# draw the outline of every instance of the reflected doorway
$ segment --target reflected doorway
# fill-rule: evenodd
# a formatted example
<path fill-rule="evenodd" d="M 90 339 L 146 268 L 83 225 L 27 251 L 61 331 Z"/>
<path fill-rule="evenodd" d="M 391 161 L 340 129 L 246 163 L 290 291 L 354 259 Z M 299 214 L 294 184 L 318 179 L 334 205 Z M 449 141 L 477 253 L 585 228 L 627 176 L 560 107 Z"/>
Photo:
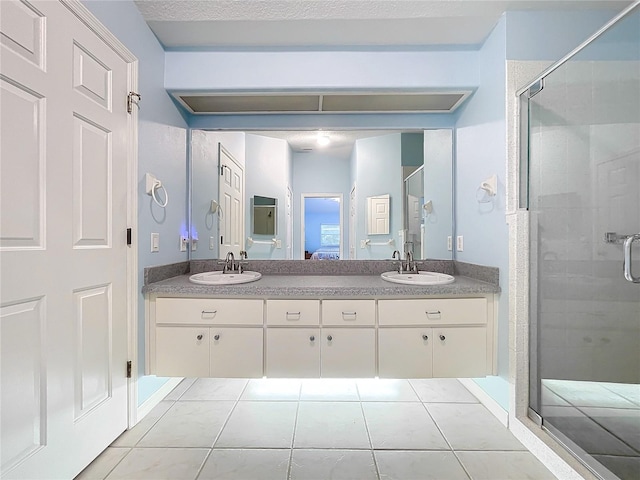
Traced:
<path fill-rule="evenodd" d="M 344 238 L 343 231 L 342 194 L 310 194 L 302 194 L 301 209 L 301 247 L 302 258 L 314 260 L 338 260 L 343 258 L 343 250 Z"/>

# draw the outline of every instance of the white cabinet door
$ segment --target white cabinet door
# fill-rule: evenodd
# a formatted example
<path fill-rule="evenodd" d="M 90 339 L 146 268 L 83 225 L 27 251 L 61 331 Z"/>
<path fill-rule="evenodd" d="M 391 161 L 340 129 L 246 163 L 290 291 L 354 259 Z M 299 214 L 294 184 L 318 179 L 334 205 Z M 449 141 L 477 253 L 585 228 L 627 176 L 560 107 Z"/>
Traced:
<path fill-rule="evenodd" d="M 314 378 L 320 377 L 320 328 L 269 328 L 266 334 L 266 364 L 265 373 L 267 377 Z"/>
<path fill-rule="evenodd" d="M 322 333 L 321 366 L 321 376 L 327 378 L 375 377 L 375 328 L 323 328 Z"/>
<path fill-rule="evenodd" d="M 433 332 L 431 328 L 380 328 L 378 332 L 378 347 L 379 377 L 384 378 L 431 378 L 432 371 Z"/>
<path fill-rule="evenodd" d="M 210 376 L 215 377 L 238 378 L 259 378 L 263 376 L 263 327 L 246 328 L 224 327 L 211 327 L 210 332 Z"/>
<path fill-rule="evenodd" d="M 209 377 L 209 329 L 201 327 L 156 327 L 156 369 L 155 374 L 159 376 Z"/>
<path fill-rule="evenodd" d="M 483 377 L 487 375 L 487 366 L 486 362 L 487 356 L 487 329 L 483 327 L 451 327 L 449 328 L 434 328 L 433 349 L 433 376 L 446 378 L 451 377 Z"/>

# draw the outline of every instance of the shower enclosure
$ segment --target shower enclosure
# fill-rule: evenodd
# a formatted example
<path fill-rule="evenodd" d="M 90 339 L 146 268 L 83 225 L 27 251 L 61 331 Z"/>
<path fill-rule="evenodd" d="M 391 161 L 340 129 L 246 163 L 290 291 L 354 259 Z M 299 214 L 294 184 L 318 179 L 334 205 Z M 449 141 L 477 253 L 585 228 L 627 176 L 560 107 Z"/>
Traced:
<path fill-rule="evenodd" d="M 530 415 L 601 478 L 640 479 L 640 6 L 636 3 L 584 46 L 527 89 L 520 97 L 521 127 L 520 204 L 530 210 Z"/>

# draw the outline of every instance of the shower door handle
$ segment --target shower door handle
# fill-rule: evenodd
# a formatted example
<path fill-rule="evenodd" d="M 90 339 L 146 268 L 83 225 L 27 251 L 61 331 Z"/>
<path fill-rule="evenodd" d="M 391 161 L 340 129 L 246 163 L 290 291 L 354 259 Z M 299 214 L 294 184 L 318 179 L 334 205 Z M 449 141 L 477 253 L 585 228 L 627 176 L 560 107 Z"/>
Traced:
<path fill-rule="evenodd" d="M 625 279 L 631 282 L 636 283 L 640 283 L 640 276 L 634 277 L 632 273 L 632 245 L 634 241 L 640 241 L 640 232 L 639 234 L 629 235 L 624 241 L 624 260 L 623 265 L 624 275 Z"/>

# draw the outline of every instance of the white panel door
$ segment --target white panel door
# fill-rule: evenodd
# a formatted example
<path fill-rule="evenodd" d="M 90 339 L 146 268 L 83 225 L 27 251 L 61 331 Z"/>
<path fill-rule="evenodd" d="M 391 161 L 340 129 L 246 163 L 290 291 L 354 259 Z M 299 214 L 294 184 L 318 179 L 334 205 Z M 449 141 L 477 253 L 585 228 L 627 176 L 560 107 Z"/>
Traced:
<path fill-rule="evenodd" d="M 237 256 L 244 247 L 244 169 L 219 142 L 219 170 L 220 174 L 219 191 L 219 200 L 222 210 L 220 225 L 220 258 L 224 258 L 228 252 L 233 252 Z"/>
<path fill-rule="evenodd" d="M 128 81 L 128 65 L 61 2 L 6 1 L 1 1 L 1 108 L 0 217 L 1 292 L 0 321 L 2 343 L 1 360 L 1 478 L 72 478 L 127 428 L 127 385 L 126 374 L 127 346 L 127 166 L 128 116 L 125 109 Z"/>

